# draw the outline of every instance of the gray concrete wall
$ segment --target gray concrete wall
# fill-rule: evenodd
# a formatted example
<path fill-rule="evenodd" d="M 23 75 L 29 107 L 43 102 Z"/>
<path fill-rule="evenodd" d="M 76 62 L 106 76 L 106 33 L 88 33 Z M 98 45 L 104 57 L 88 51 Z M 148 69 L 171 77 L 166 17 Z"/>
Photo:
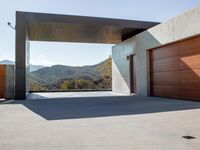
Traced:
<path fill-rule="evenodd" d="M 27 29 L 26 18 L 24 18 L 23 14 L 18 12 L 16 12 L 16 51 L 15 68 L 16 66 L 15 75 L 15 99 L 21 100 L 26 99 L 27 92 L 29 88 L 28 87 L 27 78 L 29 71 L 29 42 Z"/>
<path fill-rule="evenodd" d="M 128 47 L 135 46 L 136 51 L 137 65 L 136 63 L 137 69 L 137 75 L 136 79 L 137 85 L 136 84 L 137 90 L 137 95 L 146 96 L 150 95 L 149 94 L 149 71 L 148 56 L 148 52 L 147 50 L 155 47 L 158 46 L 176 41 L 190 37 L 195 36 L 200 34 L 200 7 L 197 7 L 182 14 L 178 16 L 173 18 L 166 22 L 156 26 L 146 31 L 139 34 L 123 43 L 127 43 Z M 125 65 L 122 66 L 118 66 L 123 68 L 123 75 L 120 75 L 118 72 L 115 76 L 116 69 L 120 70 L 119 68 L 115 67 L 113 67 L 113 77 L 114 79 L 119 78 L 121 83 L 122 81 L 124 85 L 125 83 L 126 82 L 122 80 L 128 78 L 129 72 L 129 67 Z M 119 47 L 117 50 L 119 54 L 114 54 L 113 52 L 114 55 L 118 55 L 117 60 L 121 62 L 125 61 L 124 60 L 124 56 L 119 53 L 128 54 L 129 52 L 129 48 L 125 49 L 126 45 L 120 48 L 120 44 L 114 47 Z M 124 93 L 129 92 L 128 87 L 125 88 L 127 89 L 122 89 L 120 84 L 114 82 L 118 82 L 120 81 L 114 80 L 113 81 L 113 85 L 115 85 L 114 90 L 114 91 L 118 91 L 119 93 L 123 92 Z M 120 51 L 124 51 L 125 52 L 120 52 Z M 126 90 L 128 91 L 123 91 Z"/>
<path fill-rule="evenodd" d="M 26 61 L 26 97 L 29 93 L 30 89 L 30 80 L 29 82 L 30 76 L 30 43 L 28 33 L 28 31 L 26 31 L 26 59 L 25 57 Z"/>
<path fill-rule="evenodd" d="M 126 94 L 130 94 L 130 84 L 129 67 L 129 61 L 127 58 L 130 54 L 134 54 L 135 52 L 135 40 L 136 39 L 132 38 L 112 47 L 112 75 L 113 73 L 112 80 L 112 88 L 113 92 L 117 93 Z"/>
<path fill-rule="evenodd" d="M 6 65 L 6 90 L 5 99 L 8 99 L 6 100 L 10 99 L 14 99 L 14 80 L 15 82 L 14 77 L 14 65 Z"/>

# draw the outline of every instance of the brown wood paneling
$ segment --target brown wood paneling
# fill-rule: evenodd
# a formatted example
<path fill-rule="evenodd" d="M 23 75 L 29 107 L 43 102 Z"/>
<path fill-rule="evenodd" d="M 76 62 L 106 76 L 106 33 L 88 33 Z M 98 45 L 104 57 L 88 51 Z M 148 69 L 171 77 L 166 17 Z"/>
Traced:
<path fill-rule="evenodd" d="M 187 89 L 182 89 L 181 92 L 181 99 L 187 100 L 191 100 L 200 101 L 200 93 L 199 89 L 191 89 L 193 90 Z"/>
<path fill-rule="evenodd" d="M 186 40 L 180 42 L 180 50 L 181 70 L 192 69 L 190 70 L 196 69 L 200 69 L 200 37 L 195 37 L 197 38 L 194 38 Z"/>
<path fill-rule="evenodd" d="M 180 72 L 181 76 L 179 77 L 181 77 L 181 81 L 189 82 L 190 81 L 196 81 L 196 82 L 200 81 L 200 69 L 196 70 L 196 69 L 192 70 L 185 70 Z"/>
<path fill-rule="evenodd" d="M 195 37 L 197 38 L 194 38 L 186 40 L 180 42 L 180 59 L 181 81 L 181 98 L 183 99 L 192 100 L 196 100 L 200 101 L 200 37 Z"/>
<path fill-rule="evenodd" d="M 154 96 L 173 98 L 192 100 L 200 101 L 200 37 L 196 37 L 189 39 L 185 40 L 158 48 L 150 50 L 150 77 L 151 95 Z"/>
<path fill-rule="evenodd" d="M 174 71 L 172 72 L 155 72 L 151 74 L 153 84 L 160 85 L 179 85 L 180 81 L 179 75 L 179 71 Z"/>
<path fill-rule="evenodd" d="M 198 100 L 200 101 L 200 69 L 195 69 L 193 68 L 198 68 L 198 66 L 194 65 L 190 65 L 189 69 L 187 70 L 181 70 L 181 93 L 182 97 L 181 98 L 183 99 Z M 194 64 L 195 64 L 195 62 L 191 63 Z M 184 69 L 186 68 L 181 68 Z M 197 61 L 196 59 L 195 61 Z M 200 61 L 199 59 L 198 61 Z"/>
<path fill-rule="evenodd" d="M 179 57 L 172 57 L 170 58 L 171 57 L 163 59 L 156 60 L 152 60 L 151 65 L 151 72 L 156 72 L 171 71 L 178 71 L 179 69 Z"/>
<path fill-rule="evenodd" d="M 180 42 L 180 57 L 186 57 L 190 56 L 199 55 L 200 53 L 200 37 L 197 37 L 193 38 L 186 40 Z"/>
<path fill-rule="evenodd" d="M 182 57 L 180 59 L 180 69 L 183 70 L 187 70 L 200 69 L 200 54 L 197 54 L 197 55 Z"/>
<path fill-rule="evenodd" d="M 178 85 L 152 85 L 152 90 L 151 88 L 152 92 L 152 95 L 155 96 L 161 97 L 172 98 L 178 98 L 176 99 L 180 98 L 181 94 L 180 90 L 180 86 Z"/>
<path fill-rule="evenodd" d="M 5 87 L 6 85 L 5 86 L 6 80 L 5 82 L 6 78 L 6 66 L 4 65 L 0 65 L 0 98 L 5 98 Z"/>
<path fill-rule="evenodd" d="M 179 45 L 175 44 L 170 44 L 172 45 L 166 45 L 168 46 L 158 48 L 152 51 L 152 59 L 154 60 L 168 58 L 175 57 L 179 55 Z"/>

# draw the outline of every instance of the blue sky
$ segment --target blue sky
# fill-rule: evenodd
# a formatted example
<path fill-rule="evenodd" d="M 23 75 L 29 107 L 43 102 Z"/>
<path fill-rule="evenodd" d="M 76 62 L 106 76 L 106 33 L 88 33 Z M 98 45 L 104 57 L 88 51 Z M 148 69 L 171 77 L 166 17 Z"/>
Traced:
<path fill-rule="evenodd" d="M 15 11 L 25 11 L 40 12 L 62 14 L 80 15 L 87 16 L 92 16 L 114 18 L 129 19 L 134 20 L 155 21 L 162 22 L 167 20 L 185 11 L 194 7 L 200 6 L 200 0 L 166 0 L 168 1 L 160 0 L 125 0 L 121 1 L 115 0 L 13 0 L 0 0 L 1 4 L 0 9 L 0 60 L 7 59 L 14 60 L 15 54 L 15 33 L 12 29 L 7 26 L 8 21 L 15 25 Z M 79 66 L 86 65 L 95 64 L 108 57 L 111 52 L 111 45 L 82 44 L 78 43 L 57 43 L 31 42 L 31 62 L 34 64 L 49 65 L 56 64 L 75 65 L 73 66 L 81 65 Z"/>

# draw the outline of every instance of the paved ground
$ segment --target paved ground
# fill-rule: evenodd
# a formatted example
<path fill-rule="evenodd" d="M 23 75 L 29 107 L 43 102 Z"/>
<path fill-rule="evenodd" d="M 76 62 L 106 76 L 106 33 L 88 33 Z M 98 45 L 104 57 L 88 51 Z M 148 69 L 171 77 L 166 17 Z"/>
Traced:
<path fill-rule="evenodd" d="M 42 99 L 53 98 L 57 98 L 74 97 L 100 97 L 104 96 L 102 97 L 113 96 L 126 96 L 128 95 L 117 94 L 119 93 L 114 93 L 111 91 L 92 91 L 90 92 L 42 92 L 31 93 L 28 95 L 28 99 Z"/>
<path fill-rule="evenodd" d="M 156 98 L 139 97 L 135 96 L 111 97 L 67 98 L 63 99 L 15 101 L 0 105 L 0 150 L 200 150 L 200 103 L 173 100 Z M 186 135 L 190 135 L 196 137 L 196 139 L 187 140 L 181 137 Z"/>

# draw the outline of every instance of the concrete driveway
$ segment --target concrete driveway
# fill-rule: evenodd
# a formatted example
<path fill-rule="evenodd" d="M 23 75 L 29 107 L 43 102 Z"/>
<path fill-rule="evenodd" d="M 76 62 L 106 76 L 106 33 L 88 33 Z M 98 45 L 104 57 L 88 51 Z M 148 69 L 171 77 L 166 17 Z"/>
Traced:
<path fill-rule="evenodd" d="M 132 96 L 112 96 L 107 97 L 94 97 L 50 99 L 19 101 L 14 101 L 3 104 L 0 105 L 0 150 L 85 150 L 199 150 L 200 146 L 200 103 L 157 98 Z M 189 136 L 196 137 L 193 139 L 186 139 L 182 136 Z"/>
<path fill-rule="evenodd" d="M 118 96 L 127 96 L 127 95 L 115 93 L 111 91 L 91 91 L 85 92 L 87 91 L 78 92 L 78 91 L 76 92 L 39 92 L 29 93 L 28 95 L 28 99 L 47 99 L 52 98 L 50 99 L 55 98 L 64 98 L 68 97 L 66 98 L 87 97 L 101 97 Z"/>

